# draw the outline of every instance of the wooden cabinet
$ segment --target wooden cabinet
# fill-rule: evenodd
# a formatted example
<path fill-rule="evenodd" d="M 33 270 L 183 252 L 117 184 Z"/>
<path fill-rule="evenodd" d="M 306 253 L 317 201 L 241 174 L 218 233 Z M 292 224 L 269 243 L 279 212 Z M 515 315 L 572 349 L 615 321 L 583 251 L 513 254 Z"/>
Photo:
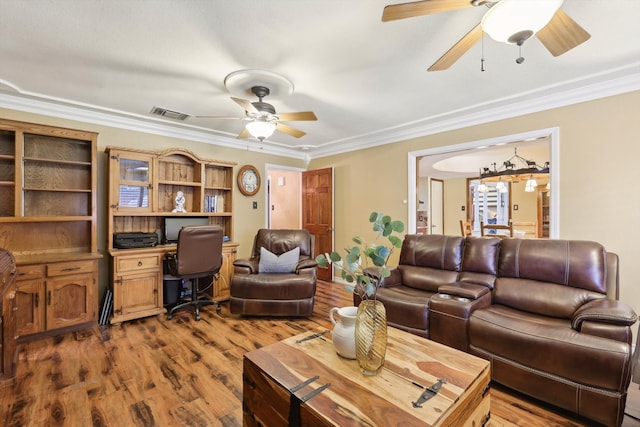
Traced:
<path fill-rule="evenodd" d="M 164 222 L 166 217 L 206 217 L 209 224 L 221 226 L 229 240 L 223 246 L 224 263 L 221 272 L 223 277 L 215 283 L 212 292 L 215 299 L 224 300 L 229 298 L 229 285 L 238 244 L 233 243 L 233 169 L 235 163 L 216 160 L 205 160 L 187 150 L 177 148 L 157 152 L 118 147 L 106 147 L 109 162 L 108 247 L 112 258 L 111 272 L 114 307 L 111 323 L 164 313 L 163 300 L 163 261 L 165 253 L 177 250 L 175 245 L 166 245 L 161 240 L 157 246 L 149 248 L 119 249 L 114 247 L 113 236 L 117 233 L 137 232 L 164 234 Z M 177 192 L 183 193 L 185 212 L 175 212 Z"/>
<path fill-rule="evenodd" d="M 17 274 L 16 291 L 16 328 L 19 336 L 27 336 L 40 333 L 71 328 L 80 325 L 91 325 L 97 321 L 98 308 L 96 291 L 98 266 L 96 260 L 86 260 L 82 261 L 53 263 L 19 266 Z"/>
<path fill-rule="evenodd" d="M 113 312 L 111 323 L 116 323 L 137 318 L 164 313 L 163 303 L 162 284 L 163 253 L 155 251 L 150 253 L 145 251 L 129 250 L 124 250 L 116 253 L 112 258 L 113 284 Z"/>
<path fill-rule="evenodd" d="M 96 155 L 97 133 L 0 119 L 0 247 L 7 249 L 14 255 L 18 269 L 16 284 L 16 322 L 18 335 L 23 336 L 87 325 L 97 321 L 98 301 L 97 288 L 98 260 L 102 256 L 97 250 L 97 176 Z"/>
<path fill-rule="evenodd" d="M 237 258 L 237 244 L 229 244 L 224 246 L 223 247 L 223 263 L 220 272 L 220 277 L 214 284 L 212 298 L 218 302 L 230 300 L 230 281 L 234 271 L 233 263 Z"/>

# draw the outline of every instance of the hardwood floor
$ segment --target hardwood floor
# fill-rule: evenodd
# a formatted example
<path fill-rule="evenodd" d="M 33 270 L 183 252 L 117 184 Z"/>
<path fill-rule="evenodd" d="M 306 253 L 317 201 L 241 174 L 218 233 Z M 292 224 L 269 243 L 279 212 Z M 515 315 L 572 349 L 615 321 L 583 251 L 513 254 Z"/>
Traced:
<path fill-rule="evenodd" d="M 229 314 L 228 304 L 224 304 L 219 315 L 212 306 L 202 310 L 202 321 L 196 322 L 191 311 L 178 312 L 171 321 L 161 316 L 126 322 L 119 326 L 97 326 L 88 330 L 35 341 L 19 345 L 19 359 L 16 379 L 0 383 L 0 425 L 9 426 L 242 426 L 242 359 L 244 353 L 320 326 L 329 328 L 328 312 L 331 307 L 351 304 L 351 297 L 340 284 L 319 282 L 313 317 L 307 319 L 289 318 L 244 318 Z M 585 426 L 589 423 L 527 399 L 495 385 L 491 392 L 492 415 L 490 425 L 495 426 Z M 628 402 L 629 413 L 638 414 L 640 399 L 636 384 Z M 623 427 L 640 426 L 640 422 L 626 415 Z"/>

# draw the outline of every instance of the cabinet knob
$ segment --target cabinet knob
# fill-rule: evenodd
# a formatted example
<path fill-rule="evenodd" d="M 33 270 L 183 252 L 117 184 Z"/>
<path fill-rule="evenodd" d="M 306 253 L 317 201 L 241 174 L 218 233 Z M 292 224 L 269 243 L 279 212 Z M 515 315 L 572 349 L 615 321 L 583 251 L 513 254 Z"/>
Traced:
<path fill-rule="evenodd" d="M 142 261 L 139 261 L 138 263 L 138 267 L 141 267 L 143 265 Z"/>

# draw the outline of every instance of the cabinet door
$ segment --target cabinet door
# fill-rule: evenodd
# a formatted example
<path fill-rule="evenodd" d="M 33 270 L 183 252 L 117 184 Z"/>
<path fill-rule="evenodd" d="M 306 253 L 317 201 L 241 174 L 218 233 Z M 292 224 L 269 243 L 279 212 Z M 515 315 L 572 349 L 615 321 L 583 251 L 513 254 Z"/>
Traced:
<path fill-rule="evenodd" d="M 237 257 L 237 246 L 231 246 L 229 247 L 223 247 L 223 260 L 220 272 L 220 277 L 214 284 L 213 299 L 219 302 L 229 300 L 230 296 L 230 283 L 234 270 L 233 263 Z"/>
<path fill-rule="evenodd" d="M 63 276 L 51 279 L 47 279 L 46 286 L 46 329 L 50 330 L 97 320 L 97 303 L 95 300 L 93 289 L 94 280 L 93 275 L 75 275 L 73 276 Z"/>
<path fill-rule="evenodd" d="M 18 281 L 16 285 L 16 294 L 15 298 L 16 308 L 15 316 L 16 328 L 16 334 L 19 336 L 31 334 L 43 331 L 44 327 L 45 300 L 44 295 L 45 283 L 41 278 L 36 280 L 30 280 Z"/>
<path fill-rule="evenodd" d="M 118 211 L 136 211 L 147 212 L 151 210 L 153 195 L 151 188 L 152 164 L 153 166 L 152 157 L 145 155 L 137 155 L 134 153 L 123 153 L 115 151 L 110 154 L 109 165 L 110 180 L 113 184 L 111 186 L 111 200 L 112 208 Z"/>
<path fill-rule="evenodd" d="M 158 313 L 158 309 L 163 309 L 162 300 L 161 271 L 148 271 L 134 274 L 129 274 L 121 276 L 114 282 L 114 321 L 123 318 L 122 320 L 126 320 Z"/>

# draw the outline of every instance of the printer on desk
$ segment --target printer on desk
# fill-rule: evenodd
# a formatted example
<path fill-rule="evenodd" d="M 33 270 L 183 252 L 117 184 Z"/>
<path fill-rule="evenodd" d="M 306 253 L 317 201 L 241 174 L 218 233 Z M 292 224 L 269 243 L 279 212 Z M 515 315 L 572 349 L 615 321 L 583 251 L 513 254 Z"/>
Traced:
<path fill-rule="evenodd" d="M 126 233 L 114 233 L 113 238 L 113 245 L 115 248 L 124 249 L 153 247 L 158 244 L 158 235 L 155 233 L 133 232 L 128 232 Z"/>

